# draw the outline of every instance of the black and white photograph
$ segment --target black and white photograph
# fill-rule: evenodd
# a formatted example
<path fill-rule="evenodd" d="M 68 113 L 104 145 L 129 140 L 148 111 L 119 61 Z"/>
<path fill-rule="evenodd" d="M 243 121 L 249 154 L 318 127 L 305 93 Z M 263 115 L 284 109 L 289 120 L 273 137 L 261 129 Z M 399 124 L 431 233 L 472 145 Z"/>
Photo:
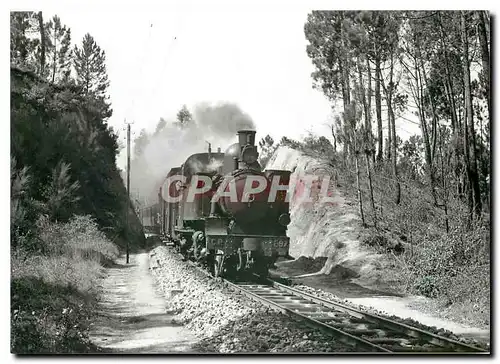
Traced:
<path fill-rule="evenodd" d="M 134 354 L 276 356 L 291 355 L 491 355 L 492 279 L 492 26 L 494 15 L 491 10 L 352 10 L 317 7 L 304 3 L 170 2 L 155 6 L 97 2 L 73 5 L 39 2 L 29 8 L 10 7 L 10 140 L 10 209 L 10 356 L 67 354 L 120 355 Z"/>

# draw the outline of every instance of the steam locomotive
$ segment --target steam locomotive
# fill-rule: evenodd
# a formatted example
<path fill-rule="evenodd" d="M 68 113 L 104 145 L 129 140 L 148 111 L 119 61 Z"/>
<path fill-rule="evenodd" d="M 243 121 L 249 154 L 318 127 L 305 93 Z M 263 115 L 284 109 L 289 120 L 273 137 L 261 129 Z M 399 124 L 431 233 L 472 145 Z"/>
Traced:
<path fill-rule="evenodd" d="M 143 224 L 152 232 L 158 233 L 173 244 L 186 258 L 197 261 L 206 266 L 214 276 L 232 276 L 244 273 L 255 273 L 261 276 L 267 276 L 269 269 L 279 257 L 289 257 L 289 239 L 286 234 L 287 227 L 290 222 L 289 205 L 286 194 L 292 172 L 283 170 L 263 170 L 257 160 L 259 155 L 255 142 L 255 131 L 242 130 L 237 132 L 238 142 L 230 145 L 224 153 L 219 151 L 213 154 L 209 147 L 208 153 L 201 153 L 190 155 L 181 166 L 170 170 L 158 192 L 158 203 L 141 210 Z M 265 187 L 260 192 L 253 184 L 257 178 L 265 182 Z"/>

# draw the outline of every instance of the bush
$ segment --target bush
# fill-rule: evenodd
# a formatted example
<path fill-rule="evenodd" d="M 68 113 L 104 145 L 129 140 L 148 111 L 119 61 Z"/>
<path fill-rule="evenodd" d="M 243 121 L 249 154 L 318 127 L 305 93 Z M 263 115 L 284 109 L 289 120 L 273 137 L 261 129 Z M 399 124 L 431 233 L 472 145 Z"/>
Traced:
<path fill-rule="evenodd" d="M 51 255 L 65 255 L 74 259 L 88 258 L 88 252 L 95 252 L 96 257 L 101 255 L 110 260 L 115 259 L 119 253 L 118 248 L 108 240 L 103 232 L 99 231 L 96 221 L 90 215 L 82 216 L 76 215 L 67 223 L 52 223 L 45 217 L 40 218 L 37 222 L 37 226 L 40 238 L 43 242 L 47 253 Z"/>
<path fill-rule="evenodd" d="M 96 222 L 88 216 L 76 216 L 67 223 L 53 223 L 44 217 L 37 220 L 37 229 L 44 252 L 34 255 L 19 248 L 11 253 L 11 351 L 17 353 L 65 353 L 93 351 L 97 350 L 88 340 L 89 321 L 95 308 L 96 283 L 102 272 L 102 260 L 114 260 L 118 255 L 118 249 L 98 230 Z"/>
<path fill-rule="evenodd" d="M 90 321 L 93 304 L 91 297 L 84 295 L 72 288 L 64 288 L 57 285 L 47 284 L 42 279 L 29 278 L 13 279 L 11 286 L 12 294 L 11 305 L 12 309 L 11 318 L 11 351 L 18 354 L 69 353 L 96 351 L 95 347 L 90 343 L 87 333 Z"/>
<path fill-rule="evenodd" d="M 421 243 L 415 247 L 413 255 L 407 254 L 406 259 L 407 268 L 403 274 L 409 274 L 413 284 L 410 288 L 416 293 L 429 297 L 440 297 L 450 304 L 459 302 L 475 304 L 476 308 L 480 306 L 489 305 L 489 231 L 484 227 L 479 227 L 473 230 L 469 231 L 464 228 L 455 228 L 448 234 L 444 234 L 438 237 L 432 235 L 421 237 Z"/>

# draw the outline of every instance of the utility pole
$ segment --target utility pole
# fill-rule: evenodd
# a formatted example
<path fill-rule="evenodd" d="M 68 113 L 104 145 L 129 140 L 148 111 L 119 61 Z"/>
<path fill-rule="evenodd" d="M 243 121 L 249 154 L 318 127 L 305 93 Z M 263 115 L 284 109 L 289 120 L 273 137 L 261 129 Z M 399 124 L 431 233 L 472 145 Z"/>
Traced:
<path fill-rule="evenodd" d="M 130 195 L 130 131 L 131 129 L 130 124 L 132 123 L 127 123 L 125 119 L 125 121 L 127 124 L 127 196 L 126 219 L 126 227 L 125 231 L 127 232 L 125 239 L 126 239 L 126 264 L 129 264 L 129 238 L 128 233 L 129 229 Z"/>

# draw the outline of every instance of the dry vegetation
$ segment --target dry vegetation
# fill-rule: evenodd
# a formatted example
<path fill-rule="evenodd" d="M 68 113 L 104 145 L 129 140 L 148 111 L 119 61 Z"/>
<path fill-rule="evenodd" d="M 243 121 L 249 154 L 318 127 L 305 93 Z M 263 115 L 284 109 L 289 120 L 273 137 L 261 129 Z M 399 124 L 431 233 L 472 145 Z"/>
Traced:
<path fill-rule="evenodd" d="M 51 223 L 42 217 L 38 223 L 39 238 L 50 248 L 42 254 L 28 254 L 21 249 L 12 252 L 11 265 L 12 312 L 11 319 L 11 350 L 16 353 L 63 353 L 97 351 L 89 341 L 87 335 L 95 301 L 96 283 L 102 271 L 102 263 L 116 258 L 119 250 L 98 230 L 95 222 L 88 216 L 77 216 L 66 223 Z"/>
<path fill-rule="evenodd" d="M 372 170 L 372 183 L 375 205 L 374 211 L 370 202 L 371 198 L 365 163 L 360 162 L 360 188 L 365 224 L 361 239 L 366 246 L 386 254 L 393 261 L 393 268 L 386 272 L 386 280 L 399 290 L 409 293 L 423 295 L 437 299 L 443 309 L 447 310 L 451 316 L 461 320 L 480 325 L 488 325 L 490 317 L 490 229 L 489 214 L 485 213 L 480 219 L 471 219 L 468 209 L 467 202 L 450 196 L 447 213 L 433 204 L 432 197 L 427 185 L 409 177 L 404 168 L 401 168 L 401 202 L 396 204 L 393 197 L 395 188 L 386 170 L 392 167 L 381 163 Z M 342 160 L 341 154 L 335 152 L 326 138 L 309 137 L 303 142 L 292 141 L 285 138 L 280 144 L 295 148 L 307 155 L 316 158 L 329 166 L 330 172 L 336 186 L 349 200 L 358 201 L 355 168 Z"/>

